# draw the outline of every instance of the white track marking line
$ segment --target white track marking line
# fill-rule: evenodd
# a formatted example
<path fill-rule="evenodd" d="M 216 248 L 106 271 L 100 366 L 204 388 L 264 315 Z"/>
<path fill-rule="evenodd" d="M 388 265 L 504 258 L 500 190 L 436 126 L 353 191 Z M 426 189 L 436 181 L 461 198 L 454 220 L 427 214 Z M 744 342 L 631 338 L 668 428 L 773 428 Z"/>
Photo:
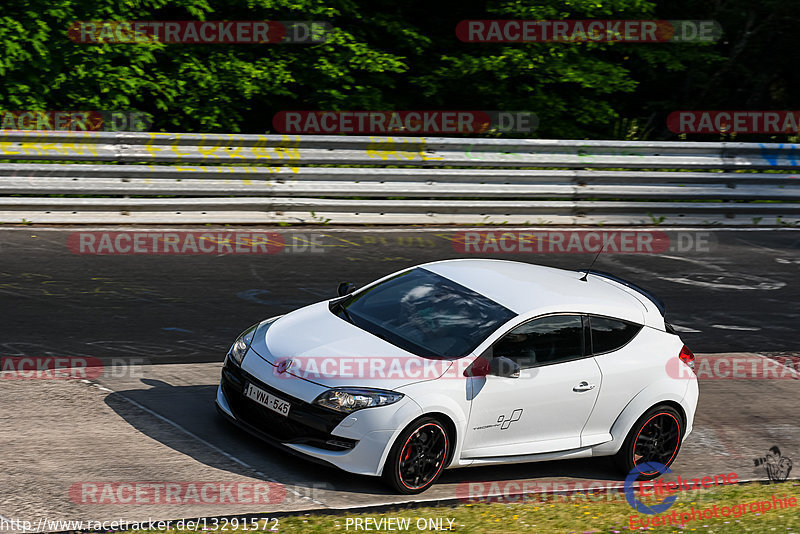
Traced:
<path fill-rule="evenodd" d="M 703 331 L 692 328 L 679 325 L 672 323 L 670 323 L 674 329 L 678 332 L 689 333 L 699 333 Z"/>
<path fill-rule="evenodd" d="M 269 476 L 258 470 L 257 468 L 234 456 L 190 431 L 174 421 L 119 393 L 103 386 L 97 383 L 86 380 L 81 381 L 92 385 L 105 392 L 116 393 L 123 399 L 145 412 L 170 425 L 234 462 L 252 471 L 262 478 L 274 483 L 279 484 L 298 497 L 302 499 L 306 499 L 318 505 L 325 506 L 325 504 L 310 497 L 306 496 Z"/>

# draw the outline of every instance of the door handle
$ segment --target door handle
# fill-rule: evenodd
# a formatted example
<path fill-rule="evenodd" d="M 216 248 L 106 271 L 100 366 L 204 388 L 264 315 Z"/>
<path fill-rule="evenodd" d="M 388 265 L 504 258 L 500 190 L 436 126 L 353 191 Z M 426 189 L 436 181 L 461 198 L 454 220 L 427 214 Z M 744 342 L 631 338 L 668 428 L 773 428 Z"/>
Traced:
<path fill-rule="evenodd" d="M 595 388 L 595 384 L 590 384 L 586 381 L 582 381 L 581 383 L 574 387 L 573 386 L 573 391 L 576 392 L 582 392 L 591 390 Z"/>

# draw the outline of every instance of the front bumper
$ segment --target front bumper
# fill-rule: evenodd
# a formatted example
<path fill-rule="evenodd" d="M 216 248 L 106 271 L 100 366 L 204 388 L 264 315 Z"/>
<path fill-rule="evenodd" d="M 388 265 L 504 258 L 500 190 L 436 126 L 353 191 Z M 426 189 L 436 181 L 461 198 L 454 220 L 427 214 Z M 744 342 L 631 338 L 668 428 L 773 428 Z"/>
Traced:
<path fill-rule="evenodd" d="M 420 411 L 417 405 L 406 398 L 393 405 L 365 409 L 349 414 L 340 413 L 317 406 L 286 393 L 284 388 L 279 389 L 266 382 L 275 380 L 271 364 L 253 353 L 245 357 L 244 369 L 226 360 L 216 398 L 217 410 L 240 427 L 269 443 L 297 455 L 353 473 L 368 475 L 380 475 L 392 439 L 404 427 L 400 425 L 387 429 L 394 421 L 414 419 Z M 244 396 L 243 389 L 248 382 L 291 403 L 288 417 L 277 414 Z M 261 380 L 255 376 L 266 378 Z"/>
<path fill-rule="evenodd" d="M 251 427 L 270 441 L 285 444 L 302 444 L 333 451 L 349 450 L 354 448 L 358 440 L 334 437 L 331 432 L 347 415 L 310 404 L 268 385 L 227 360 L 223 368 L 217 398 L 217 405 L 224 413 L 238 422 Z M 290 402 L 291 406 L 289 416 L 280 415 L 244 396 L 244 386 L 250 382 L 259 388 Z"/>
<path fill-rule="evenodd" d="M 271 445 L 295 455 L 322 465 L 338 467 L 324 460 L 306 455 L 292 449 L 270 435 L 236 417 L 232 412 L 221 386 L 218 387 L 215 404 L 218 412 L 229 421 L 234 424 Z"/>

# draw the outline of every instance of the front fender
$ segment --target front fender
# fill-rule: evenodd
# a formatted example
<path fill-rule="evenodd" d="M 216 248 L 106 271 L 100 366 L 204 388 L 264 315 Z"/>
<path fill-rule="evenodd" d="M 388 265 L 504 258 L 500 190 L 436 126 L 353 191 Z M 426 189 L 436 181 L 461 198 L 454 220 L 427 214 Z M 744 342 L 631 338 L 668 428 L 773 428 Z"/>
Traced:
<path fill-rule="evenodd" d="M 411 384 L 398 390 L 411 397 L 421 408 L 423 415 L 434 414 L 440 414 L 448 418 L 452 425 L 454 434 L 451 438 L 453 442 L 451 467 L 467 465 L 473 462 L 461 463 L 460 458 L 461 446 L 463 442 L 463 434 L 466 428 L 471 404 L 468 393 L 470 387 L 468 379 L 462 376 L 450 376 L 446 375 L 433 382 Z"/>

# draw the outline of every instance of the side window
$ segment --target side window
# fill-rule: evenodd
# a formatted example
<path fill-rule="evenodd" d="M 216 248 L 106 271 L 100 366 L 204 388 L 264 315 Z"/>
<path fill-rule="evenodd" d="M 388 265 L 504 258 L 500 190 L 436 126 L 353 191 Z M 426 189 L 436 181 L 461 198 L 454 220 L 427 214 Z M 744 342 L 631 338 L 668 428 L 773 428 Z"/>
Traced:
<path fill-rule="evenodd" d="M 609 352 L 616 350 L 627 344 L 641 330 L 642 326 L 637 324 L 627 322 L 615 319 L 591 316 L 590 319 L 593 354 Z"/>
<path fill-rule="evenodd" d="M 500 339 L 493 347 L 493 355 L 507 357 L 518 363 L 521 368 L 525 368 L 578 358 L 584 356 L 582 318 L 578 315 L 556 315 L 535 319 L 519 326 Z"/>

